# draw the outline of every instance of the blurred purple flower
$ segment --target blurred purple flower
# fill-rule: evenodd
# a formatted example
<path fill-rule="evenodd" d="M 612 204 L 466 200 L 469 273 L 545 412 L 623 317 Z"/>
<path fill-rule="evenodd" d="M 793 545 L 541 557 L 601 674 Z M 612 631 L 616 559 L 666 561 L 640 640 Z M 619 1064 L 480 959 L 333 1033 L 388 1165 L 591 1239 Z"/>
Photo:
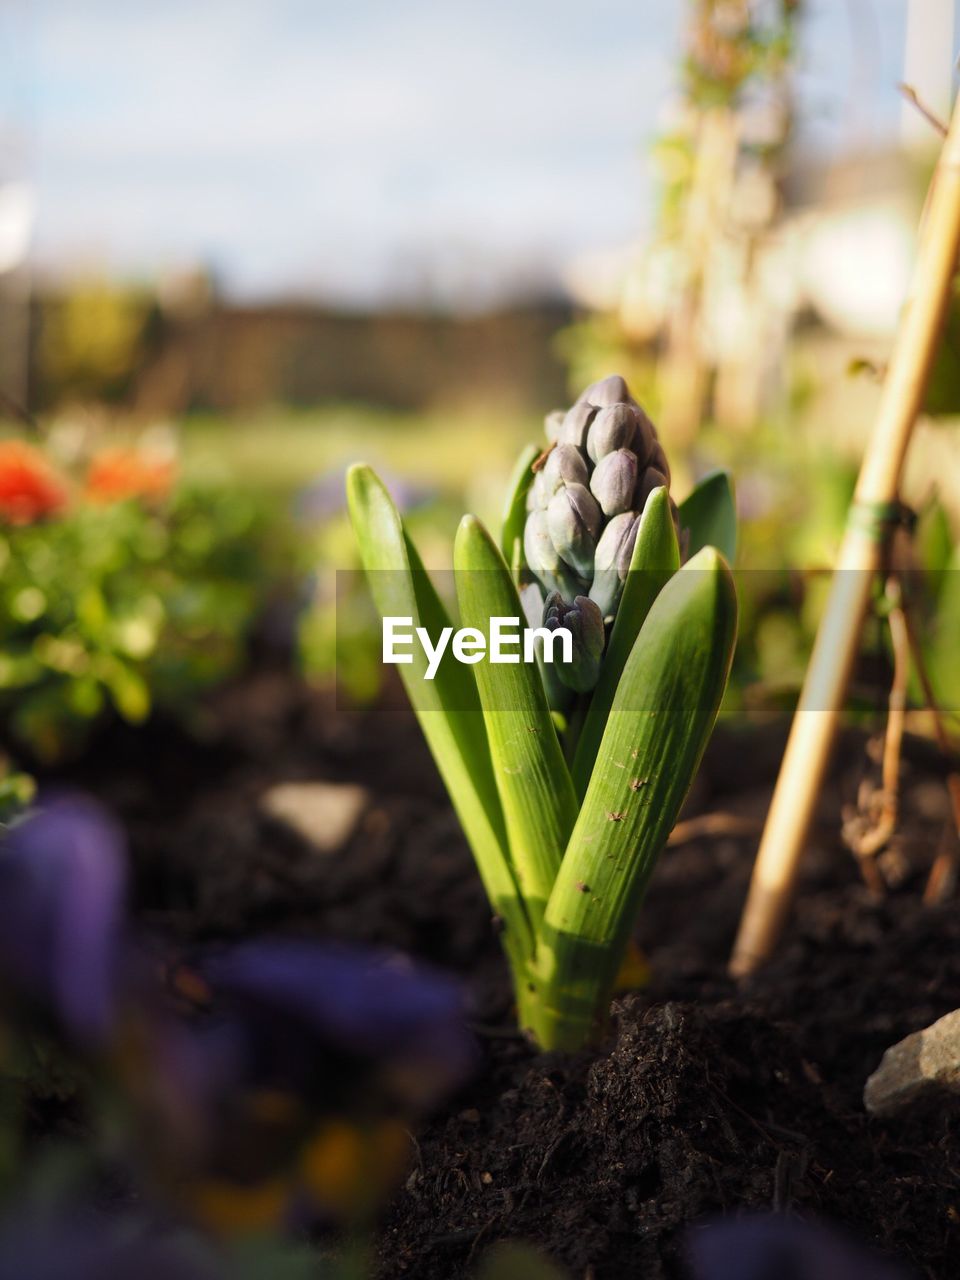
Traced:
<path fill-rule="evenodd" d="M 87 1211 L 55 1216 L 26 1216 L 24 1220 L 10 1221 L 0 1229 L 0 1280 L 223 1280 L 223 1270 L 211 1260 L 209 1249 L 194 1241 L 147 1229 L 140 1223 L 108 1221 L 104 1216 Z"/>
<path fill-rule="evenodd" d="M 460 1083 L 474 1064 L 475 1044 L 465 1025 L 458 987 L 448 978 L 412 969 L 371 951 L 308 941 L 276 939 L 241 943 L 174 969 L 171 985 L 181 1004 L 180 1017 L 153 1016 L 144 1024 L 145 1039 L 127 1090 L 137 1099 L 145 1145 L 161 1183 L 202 1222 L 229 1233 L 265 1224 L 252 1215 L 263 1210 L 268 1222 L 336 1220 L 364 1210 L 399 1178 L 408 1152 L 407 1127 L 417 1112 Z"/>
<path fill-rule="evenodd" d="M 475 1061 L 455 982 L 369 951 L 296 940 L 251 941 L 203 955 L 198 963 L 171 969 L 147 938 L 124 938 L 124 841 L 118 828 L 91 799 L 63 795 L 47 802 L 8 832 L 0 845 L 0 991 L 12 997 L 14 1015 L 43 1016 L 81 1048 L 105 1050 L 103 1063 L 112 1067 L 158 1184 L 167 1186 L 178 1201 L 184 1191 L 202 1221 L 250 1226 L 252 1194 L 269 1223 L 298 1204 L 314 1203 L 323 1213 L 345 1214 L 388 1185 L 402 1163 L 409 1116 L 462 1081 Z M 15 1265 L 38 1241 L 0 1238 L 0 1280 L 15 1274 L 42 1280 L 124 1280 L 126 1259 L 79 1230 L 71 1269 L 62 1273 L 59 1231 L 27 1267 Z M 138 1256 L 130 1275 L 153 1280 L 151 1255 Z M 173 1266 L 156 1271 L 157 1278 L 182 1275 Z"/>
<path fill-rule="evenodd" d="M 346 510 L 345 482 L 346 468 L 339 466 L 320 475 L 295 497 L 294 517 L 303 524 L 318 524 L 336 517 Z M 397 508 L 402 514 L 424 504 L 436 496 L 434 490 L 386 470 L 381 470 L 380 474 Z"/>
<path fill-rule="evenodd" d="M 123 837 L 118 827 L 93 800 L 77 795 L 63 795 L 50 800 L 7 832 L 0 846 L 0 969 L 6 986 L 47 1013 L 62 1030 L 86 1047 L 101 1043 L 112 1026 L 126 881 Z"/>
<path fill-rule="evenodd" d="M 474 1042 L 465 1025 L 460 990 L 451 979 L 405 965 L 376 952 L 308 941 L 276 939 L 244 943 L 206 958 L 198 970 L 210 988 L 214 1007 L 227 1013 L 247 1029 L 254 1071 L 263 1083 L 302 1085 L 317 1079 L 318 1066 L 348 1060 L 386 1069 L 391 1076 L 421 1083 L 425 1096 L 452 1088 L 464 1080 L 474 1062 Z"/>
<path fill-rule="evenodd" d="M 759 1215 L 713 1222 L 692 1230 L 688 1237 L 687 1254 L 693 1280 L 904 1280 L 903 1273 L 878 1256 L 867 1253 L 860 1245 L 834 1230 L 818 1225 L 774 1215 Z"/>

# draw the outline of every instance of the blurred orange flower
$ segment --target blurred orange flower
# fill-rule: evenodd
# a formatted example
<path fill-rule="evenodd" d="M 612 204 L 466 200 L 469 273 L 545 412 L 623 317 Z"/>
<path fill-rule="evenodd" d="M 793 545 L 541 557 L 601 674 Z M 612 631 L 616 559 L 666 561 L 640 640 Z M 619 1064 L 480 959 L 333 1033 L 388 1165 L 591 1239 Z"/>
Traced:
<path fill-rule="evenodd" d="M 140 451 L 134 447 L 118 446 L 103 450 L 92 459 L 87 475 L 86 490 L 89 497 L 96 502 L 113 502 L 130 498 L 163 499 L 169 495 L 175 479 L 175 465 L 172 459 Z"/>
<path fill-rule="evenodd" d="M 68 488 L 40 451 L 30 445 L 18 440 L 0 441 L 0 521 L 14 525 L 27 525 L 62 511 L 68 503 Z"/>

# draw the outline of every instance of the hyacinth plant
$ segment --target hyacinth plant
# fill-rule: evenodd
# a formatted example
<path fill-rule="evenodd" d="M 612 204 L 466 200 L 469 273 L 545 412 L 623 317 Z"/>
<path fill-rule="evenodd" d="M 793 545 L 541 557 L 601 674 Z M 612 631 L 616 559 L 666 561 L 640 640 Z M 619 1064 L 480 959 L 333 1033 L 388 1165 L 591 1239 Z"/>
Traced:
<path fill-rule="evenodd" d="M 729 673 L 737 622 L 736 590 L 724 556 L 733 557 L 736 525 L 730 484 L 721 472 L 708 477 L 678 509 L 669 496 L 669 468 L 654 428 L 619 376 L 589 386 L 570 411 L 547 416 L 547 448 L 529 447 L 519 460 L 509 489 L 499 543 L 474 515 L 464 516 L 454 543 L 454 579 L 461 624 L 484 634 L 493 618 L 523 618 L 536 639 L 536 661 L 455 660 L 447 653 L 429 678 L 427 659 L 415 650 L 400 673 L 472 850 L 502 931 L 521 1026 L 543 1049 L 577 1050 L 601 1039 L 644 890 L 696 771 L 715 720 Z M 452 621 L 385 488 L 371 469 L 358 464 L 347 475 L 348 504 L 372 594 L 381 617 L 405 617 L 435 640 Z M 547 661 L 545 636 L 562 627 L 573 637 L 567 661 Z"/>

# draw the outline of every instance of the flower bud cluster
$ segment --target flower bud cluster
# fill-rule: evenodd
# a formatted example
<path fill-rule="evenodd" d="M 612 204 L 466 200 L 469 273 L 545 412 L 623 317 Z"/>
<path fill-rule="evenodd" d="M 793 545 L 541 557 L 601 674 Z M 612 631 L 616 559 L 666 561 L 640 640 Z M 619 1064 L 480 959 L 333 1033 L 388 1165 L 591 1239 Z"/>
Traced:
<path fill-rule="evenodd" d="M 525 563 L 547 597 L 547 613 L 554 594 L 568 607 L 576 606 L 584 617 L 583 598 L 594 605 L 603 622 L 613 619 L 632 556 L 641 514 L 652 490 L 670 483 L 670 469 L 653 424 L 631 395 L 623 378 L 615 375 L 590 385 L 568 412 L 553 412 L 545 422 L 551 446 L 529 489 L 524 541 Z"/>

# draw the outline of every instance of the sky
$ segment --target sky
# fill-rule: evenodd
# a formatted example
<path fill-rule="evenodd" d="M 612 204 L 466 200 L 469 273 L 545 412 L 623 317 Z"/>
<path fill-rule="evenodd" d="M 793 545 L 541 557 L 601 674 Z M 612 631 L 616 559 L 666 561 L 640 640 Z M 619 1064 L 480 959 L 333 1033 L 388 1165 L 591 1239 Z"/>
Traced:
<path fill-rule="evenodd" d="M 565 264 L 581 253 L 621 245 L 650 224 L 656 191 L 646 149 L 666 119 L 675 82 L 682 0 L 337 0 L 0 0 L 0 161 L 30 178 L 35 194 L 32 259 L 44 271 L 84 264 L 124 276 L 148 276 L 201 263 L 235 296 L 308 295 L 359 305 L 420 293 L 486 295 L 561 278 Z M 811 148 L 836 151 L 890 138 L 898 129 L 905 0 L 808 0 L 798 85 L 804 139 Z"/>

